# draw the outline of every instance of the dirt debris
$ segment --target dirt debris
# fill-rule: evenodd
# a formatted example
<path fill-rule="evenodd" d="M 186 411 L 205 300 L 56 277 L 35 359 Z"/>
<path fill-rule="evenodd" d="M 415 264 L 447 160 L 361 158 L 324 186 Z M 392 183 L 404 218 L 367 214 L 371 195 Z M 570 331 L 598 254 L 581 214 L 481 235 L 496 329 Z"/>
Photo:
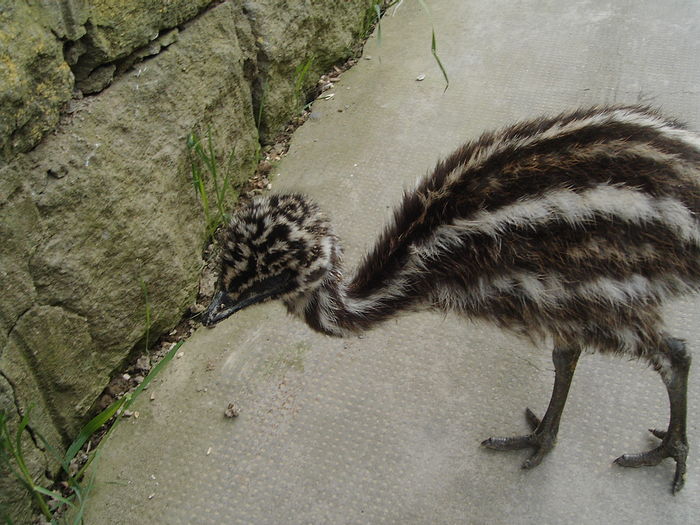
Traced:
<path fill-rule="evenodd" d="M 233 418 L 238 417 L 238 416 L 240 412 L 238 405 L 234 402 L 230 402 L 232 403 L 229 403 L 225 411 L 224 412 L 224 416 L 228 418 Z"/>

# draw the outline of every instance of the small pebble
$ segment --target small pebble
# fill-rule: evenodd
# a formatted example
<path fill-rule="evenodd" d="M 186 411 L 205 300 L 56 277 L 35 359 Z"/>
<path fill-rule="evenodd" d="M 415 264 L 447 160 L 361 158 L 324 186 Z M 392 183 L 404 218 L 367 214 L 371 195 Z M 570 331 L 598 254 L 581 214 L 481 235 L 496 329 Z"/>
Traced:
<path fill-rule="evenodd" d="M 417 76 L 416 81 L 422 81 L 426 78 L 425 74 L 421 74 Z"/>
<path fill-rule="evenodd" d="M 147 371 L 151 368 L 149 356 L 145 355 L 144 355 L 137 360 L 136 364 L 136 368 L 143 371 Z"/>
<path fill-rule="evenodd" d="M 238 406 L 234 403 L 229 403 L 227 408 L 224 413 L 225 417 L 232 418 L 237 417 L 239 414 L 239 410 Z"/>

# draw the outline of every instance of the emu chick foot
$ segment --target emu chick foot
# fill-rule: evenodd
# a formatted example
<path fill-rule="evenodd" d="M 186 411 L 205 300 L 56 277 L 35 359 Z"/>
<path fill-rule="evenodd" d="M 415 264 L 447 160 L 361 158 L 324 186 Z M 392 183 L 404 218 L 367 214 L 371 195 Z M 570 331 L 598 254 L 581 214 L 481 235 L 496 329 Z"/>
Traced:
<path fill-rule="evenodd" d="M 540 429 L 540 420 L 528 407 L 525 414 L 527 421 L 533 432 L 527 435 L 511 437 L 491 437 L 483 441 L 481 445 L 487 448 L 498 450 L 516 450 L 526 448 L 533 448 L 534 452 L 522 465 L 523 470 L 533 468 L 540 464 L 545 455 L 553 448 L 556 440 L 556 430 L 547 427 Z"/>
<path fill-rule="evenodd" d="M 667 438 L 668 434 L 663 430 L 650 429 L 649 431 L 658 438 L 662 439 L 661 444 L 655 448 L 646 452 L 631 454 L 625 454 L 617 458 L 614 462 L 620 466 L 629 467 L 654 466 L 658 464 L 665 458 L 673 458 L 676 462 L 676 469 L 672 486 L 672 493 L 675 494 L 683 488 L 685 480 L 686 470 L 686 461 L 688 450 L 688 445 L 684 439 Z"/>

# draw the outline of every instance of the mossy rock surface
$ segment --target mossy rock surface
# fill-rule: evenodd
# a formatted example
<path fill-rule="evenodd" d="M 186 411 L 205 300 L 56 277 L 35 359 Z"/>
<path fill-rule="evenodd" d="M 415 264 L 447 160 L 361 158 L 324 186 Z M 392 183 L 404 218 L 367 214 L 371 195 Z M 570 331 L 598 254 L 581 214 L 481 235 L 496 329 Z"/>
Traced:
<path fill-rule="evenodd" d="M 61 42 L 37 19 L 37 11 L 24 1 L 5 0 L 0 3 L 0 162 L 18 152 L 26 151 L 38 143 L 45 134 L 55 128 L 58 122 L 62 105 L 70 99 L 73 85 L 73 74 L 63 58 Z"/>
<path fill-rule="evenodd" d="M 255 116 L 263 99 L 263 130 L 272 137 L 299 109 L 298 93 L 311 87 L 325 67 L 349 56 L 368 2 L 201 1 L 137 2 L 85 0 L 11 2 L 0 0 L 0 238 L 0 363 L 0 406 L 13 426 L 31 405 L 31 427 L 60 449 L 72 442 L 111 376 L 144 343 L 147 329 L 151 342 L 178 322 L 196 296 L 206 227 L 201 203 L 193 188 L 186 142 L 193 130 L 203 139 L 210 133 L 222 167 L 233 153 L 229 174 L 234 188 L 254 173 L 260 146 Z M 11 480 L 0 486 L 0 502 L 17 522 L 26 522 L 29 505 L 23 489 Z M 42 482 L 45 470 L 56 471 L 56 463 L 26 435 L 22 443 L 34 477 Z M 294 72 L 312 56 L 311 67 L 300 84 Z M 148 293 L 152 324 L 146 328 L 144 284 Z M 75 98 L 76 88 L 98 94 Z M 225 200 L 228 209 L 238 194 L 233 190 Z"/>

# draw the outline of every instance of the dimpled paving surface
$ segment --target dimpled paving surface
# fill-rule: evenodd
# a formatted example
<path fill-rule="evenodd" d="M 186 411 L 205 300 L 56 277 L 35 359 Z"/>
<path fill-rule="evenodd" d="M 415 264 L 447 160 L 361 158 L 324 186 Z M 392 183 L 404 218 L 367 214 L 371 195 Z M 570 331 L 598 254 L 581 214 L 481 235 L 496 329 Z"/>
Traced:
<path fill-rule="evenodd" d="M 496 453 L 478 446 L 484 437 L 526 432 L 525 406 L 543 414 L 554 378 L 549 351 L 491 327 L 437 314 L 407 314 L 361 337 L 343 340 L 316 335 L 277 304 L 267 304 L 238 313 L 211 330 L 199 329 L 151 388 L 154 400 L 142 395 L 135 406 L 140 418 L 123 421 L 98 461 L 95 489 L 87 509 L 87 523 L 254 523 L 258 524 L 433 523 L 679 523 L 700 523 L 700 374 L 691 369 L 689 400 L 689 437 L 691 446 L 686 487 L 677 497 L 669 494 L 675 464 L 669 459 L 656 468 L 624 469 L 611 464 L 619 454 L 649 449 L 654 442 L 646 428 L 665 428 L 669 411 L 661 378 L 641 363 L 595 355 L 580 359 L 556 447 L 538 468 L 525 472 L 518 467 L 528 452 Z M 648 101 L 700 129 L 698 2 L 533 2 L 434 0 L 430 2 L 440 56 L 451 77 L 448 91 L 430 54 L 430 20 L 415 1 L 403 2 L 395 15 L 392 8 L 382 23 L 381 47 L 371 39 L 359 64 L 341 77 L 331 100 L 316 102 L 312 119 L 296 132 L 289 155 L 273 175 L 274 189 L 307 191 L 332 216 L 344 244 L 349 269 L 371 243 L 403 189 L 463 141 L 514 120 L 597 103 Z M 700 344 L 700 298 L 693 297 L 668 306 L 669 332 L 686 339 L 697 355 Z M 223 412 L 232 400 L 241 408 L 239 418 L 225 418 Z"/>

